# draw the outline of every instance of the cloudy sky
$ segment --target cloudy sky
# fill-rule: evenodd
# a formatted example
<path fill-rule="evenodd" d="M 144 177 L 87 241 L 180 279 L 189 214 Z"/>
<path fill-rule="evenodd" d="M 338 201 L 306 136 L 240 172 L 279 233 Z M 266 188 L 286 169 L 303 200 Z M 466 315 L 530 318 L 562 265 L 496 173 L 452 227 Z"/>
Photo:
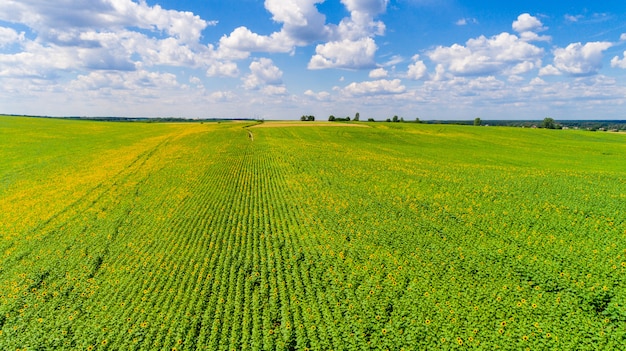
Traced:
<path fill-rule="evenodd" d="M 572 1 L 367 0 L 1 0 L 0 5 L 0 113 L 63 116 L 121 116 L 250 117 L 270 119 L 295 119 L 304 114 L 326 119 L 330 114 L 382 119 L 397 115 L 409 119 L 541 119 L 547 116 L 557 119 L 626 119 L 626 1 Z"/>

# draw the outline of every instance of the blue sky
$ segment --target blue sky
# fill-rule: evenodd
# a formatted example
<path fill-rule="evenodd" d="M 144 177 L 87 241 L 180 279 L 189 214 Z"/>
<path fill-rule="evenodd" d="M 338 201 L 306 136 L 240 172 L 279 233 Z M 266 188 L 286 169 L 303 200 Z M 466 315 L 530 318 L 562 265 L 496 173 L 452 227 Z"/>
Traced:
<path fill-rule="evenodd" d="M 64 116 L 249 117 L 272 119 L 293 119 L 312 114 L 323 120 L 332 115 L 382 119 L 397 115 L 409 119 L 541 119 L 548 116 L 558 119 L 626 119 L 626 1 L 530 1 L 518 2 L 450 0 L 80 0 L 2 0 L 0 10 L 0 113 Z"/>

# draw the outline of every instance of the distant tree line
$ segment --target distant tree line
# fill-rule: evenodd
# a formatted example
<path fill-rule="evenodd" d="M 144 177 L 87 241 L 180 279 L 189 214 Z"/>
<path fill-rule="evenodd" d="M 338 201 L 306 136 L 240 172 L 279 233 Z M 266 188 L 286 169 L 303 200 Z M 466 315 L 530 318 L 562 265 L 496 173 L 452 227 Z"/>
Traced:
<path fill-rule="evenodd" d="M 345 117 L 346 118 L 338 117 L 333 116 L 335 115 L 330 115 L 328 119 L 328 121 L 349 121 L 352 119 L 349 116 Z"/>
<path fill-rule="evenodd" d="M 346 122 L 349 121 L 360 121 L 360 114 L 358 111 L 352 119 L 350 116 L 342 117 L 337 117 L 333 115 L 328 116 L 328 121 Z M 387 118 L 384 122 L 389 122 L 400 123 L 405 122 L 404 118 L 403 117 L 399 117 L 395 115 L 391 118 Z M 412 122 L 414 123 L 422 123 L 419 118 L 414 118 L 416 119 Z M 367 121 L 370 122 L 375 122 L 377 121 L 373 118 L 368 118 Z"/>
<path fill-rule="evenodd" d="M 395 115 L 393 117 L 387 118 L 382 122 L 400 123 L 448 124 L 484 126 L 504 126 L 533 128 L 556 129 L 581 129 L 593 131 L 626 131 L 626 120 L 561 120 L 557 121 L 550 117 L 546 117 L 542 120 L 487 120 L 477 117 L 472 120 L 430 120 L 424 121 L 419 118 L 407 121 L 402 117 Z M 347 116 L 345 117 L 339 117 L 332 115 L 328 116 L 328 121 L 335 122 L 341 122 L 360 121 L 361 117 L 358 111 L 354 117 Z M 300 120 L 307 121 L 315 121 L 315 116 L 302 116 Z M 366 122 L 377 122 L 375 119 L 370 117 Z"/>

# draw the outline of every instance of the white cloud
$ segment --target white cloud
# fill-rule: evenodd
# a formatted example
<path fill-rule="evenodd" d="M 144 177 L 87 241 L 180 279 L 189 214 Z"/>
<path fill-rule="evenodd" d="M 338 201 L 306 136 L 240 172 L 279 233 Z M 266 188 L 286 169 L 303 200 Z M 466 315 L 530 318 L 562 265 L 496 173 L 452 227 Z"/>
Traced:
<path fill-rule="evenodd" d="M 525 79 L 521 76 L 517 75 L 510 75 L 509 77 L 508 75 L 507 81 L 511 83 L 516 83 L 524 80 Z"/>
<path fill-rule="evenodd" d="M 79 67 L 83 65 L 79 58 L 80 50 L 74 50 L 69 48 L 47 47 L 35 42 L 24 42 L 24 51 L 13 54 L 0 54 L 0 76 L 9 77 L 20 77 L 44 79 L 49 79 L 57 76 L 60 71 L 69 71 L 78 66 Z"/>
<path fill-rule="evenodd" d="M 287 90 L 286 87 L 282 86 L 271 85 L 267 85 L 261 89 L 262 93 L 266 95 L 274 95 L 278 96 L 287 94 Z"/>
<path fill-rule="evenodd" d="M 282 24 L 281 30 L 267 35 L 256 34 L 246 27 L 239 27 L 229 34 L 221 37 L 217 55 L 235 59 L 235 56 L 246 58 L 249 52 L 295 53 L 295 47 L 308 45 L 316 41 L 321 41 L 325 43 L 317 45 L 316 53 L 309 62 L 309 69 L 340 68 L 354 69 L 369 68 L 374 66 L 374 55 L 377 49 L 372 37 L 383 34 L 386 28 L 383 22 L 374 20 L 375 16 L 382 13 L 386 10 L 389 0 L 341 0 L 342 3 L 350 13 L 349 17 L 343 18 L 338 25 L 325 23 L 326 17 L 318 11 L 316 5 L 324 0 L 265 0 L 265 7 L 271 14 L 274 21 Z M 346 48 L 339 47 L 345 44 Z"/>
<path fill-rule="evenodd" d="M 350 17 L 344 18 L 337 27 L 333 35 L 333 39 L 325 44 L 321 44 L 316 47 L 316 53 L 311 59 L 308 65 L 309 69 L 339 68 L 352 69 L 374 68 L 374 56 L 378 48 L 373 37 L 384 34 L 386 27 L 383 22 L 374 20 L 375 16 L 384 13 L 390 0 L 341 0 L 350 13 Z"/>
<path fill-rule="evenodd" d="M 529 85 L 534 86 L 544 86 L 548 84 L 542 79 L 538 77 L 534 77 L 529 83 Z"/>
<path fill-rule="evenodd" d="M 20 42 L 20 52 L 0 56 L 0 75 L 30 78 L 54 79 L 64 72 L 74 72 L 80 74 L 94 70 L 130 71 L 160 65 L 168 66 L 203 67 L 207 68 L 218 63 L 218 57 L 211 46 L 202 45 L 198 42 L 202 30 L 210 25 L 215 25 L 215 21 L 208 22 L 191 13 L 163 9 L 159 6 L 149 6 L 143 1 L 138 3 L 128 0 L 96 0 L 92 1 L 76 0 L 66 6 L 56 3 L 31 0 L 17 1 L 5 1 L 0 3 L 0 19 L 10 22 L 18 22 L 30 27 L 36 39 L 24 39 L 24 33 L 18 34 L 13 30 L 2 30 L 0 37 Z M 147 29 L 140 33 L 135 28 Z M 19 62 L 19 67 L 14 66 Z"/>
<path fill-rule="evenodd" d="M 563 17 L 567 20 L 566 21 L 573 23 L 577 22 L 581 19 L 585 17 L 581 15 L 571 15 L 567 14 Z"/>
<path fill-rule="evenodd" d="M 525 13 L 518 16 L 517 20 L 512 23 L 512 27 L 516 32 L 520 33 L 520 38 L 524 41 L 550 41 L 552 37 L 548 36 L 540 36 L 536 33 L 547 30 L 547 27 L 544 27 L 541 21 L 537 18 L 528 14 L 529 13 Z"/>
<path fill-rule="evenodd" d="M 621 68 L 626 69 L 626 51 L 624 51 L 622 60 L 618 57 L 620 56 L 615 56 L 611 61 L 611 67 Z"/>
<path fill-rule="evenodd" d="M 350 12 L 356 12 L 366 14 L 370 16 L 374 16 L 378 14 L 382 13 L 386 10 L 389 0 L 340 0 L 346 7 Z"/>
<path fill-rule="evenodd" d="M 178 83 L 175 75 L 168 73 L 151 72 L 143 70 L 131 72 L 95 71 L 88 74 L 78 76 L 76 80 L 72 81 L 68 90 L 79 91 L 95 91 L 99 90 L 103 91 L 118 90 L 127 90 L 140 95 L 149 96 L 159 90 L 180 88 L 180 84 Z"/>
<path fill-rule="evenodd" d="M 546 66 L 541 68 L 539 71 L 539 76 L 559 75 L 563 74 L 557 69 L 557 68 L 552 65 L 546 65 Z"/>
<path fill-rule="evenodd" d="M 356 11 L 352 11 L 350 18 L 344 18 L 337 27 L 337 31 L 335 37 L 337 39 L 342 39 L 357 40 L 366 37 L 372 37 L 378 35 L 383 35 L 386 29 L 386 27 L 384 23 L 380 21 L 374 21 L 374 14 Z"/>
<path fill-rule="evenodd" d="M 467 41 L 466 46 L 455 44 L 449 47 L 440 46 L 426 54 L 435 63 L 440 64 L 453 74 L 460 75 L 482 75 L 502 73 L 525 62 L 527 67 L 537 67 L 544 53 L 543 49 L 528 43 L 516 36 L 505 32 L 490 38 L 482 36 Z"/>
<path fill-rule="evenodd" d="M 378 79 L 382 78 L 386 78 L 388 75 L 388 71 L 383 68 L 379 68 L 372 70 L 369 74 L 369 78 Z"/>
<path fill-rule="evenodd" d="M 244 88 L 249 89 L 257 89 L 269 85 L 281 85 L 283 72 L 273 64 L 272 59 L 262 58 L 251 63 L 249 67 L 251 73 L 244 78 Z"/>
<path fill-rule="evenodd" d="M 210 66 L 206 72 L 207 76 L 212 77 L 235 77 L 239 75 L 239 71 L 236 63 L 232 62 L 217 62 Z"/>
<path fill-rule="evenodd" d="M 316 53 L 311 59 L 308 65 L 308 69 L 341 68 L 353 69 L 360 68 L 370 68 L 374 67 L 374 56 L 377 49 L 377 46 L 372 38 L 367 37 L 356 41 L 345 40 L 337 42 L 331 42 L 324 44 L 317 45 L 316 49 Z"/>
<path fill-rule="evenodd" d="M 419 55 L 415 55 L 413 58 L 414 63 L 408 66 L 407 78 L 415 80 L 418 80 L 422 78 L 426 75 L 427 70 L 426 66 L 422 60 L 419 60 Z"/>
<path fill-rule="evenodd" d="M 325 91 L 323 91 L 316 93 L 312 90 L 308 90 L 304 92 L 304 95 L 318 101 L 329 101 L 331 97 L 331 94 Z"/>
<path fill-rule="evenodd" d="M 402 62 L 406 60 L 400 55 L 393 55 L 390 59 L 382 64 L 382 66 L 393 66 Z"/>
<path fill-rule="evenodd" d="M 325 40 L 331 35 L 331 29 L 325 23 L 326 18 L 323 14 L 319 13 L 315 5 L 324 1 L 322 0 L 265 0 L 265 7 L 272 15 L 272 19 L 276 22 L 284 24 L 281 30 L 290 40 L 295 45 L 306 45 L 317 40 Z"/>
<path fill-rule="evenodd" d="M 276 52 L 283 53 L 292 51 L 295 43 L 282 32 L 276 32 L 269 36 L 265 36 L 254 33 L 245 27 L 238 27 L 228 36 L 223 36 L 220 40 L 220 48 L 224 48 L 242 52 Z"/>
<path fill-rule="evenodd" d="M 622 33 L 620 37 L 620 41 L 626 41 L 626 33 Z"/>
<path fill-rule="evenodd" d="M 559 71 L 576 76 L 597 74 L 602 65 L 603 52 L 614 45 L 609 42 L 590 42 L 583 45 L 580 43 L 573 43 L 564 48 L 558 48 L 554 50 L 554 65 Z"/>
<path fill-rule="evenodd" d="M 389 80 L 383 80 L 368 81 L 357 83 L 354 82 L 345 87 L 342 91 L 349 96 L 369 96 L 374 95 L 397 94 L 405 92 L 406 88 L 399 79 Z"/>
<path fill-rule="evenodd" d="M 189 79 L 189 82 L 194 85 L 199 86 L 203 85 L 201 79 L 195 76 L 191 76 Z"/>
<path fill-rule="evenodd" d="M 435 73 L 431 79 L 433 81 L 443 81 L 449 79 L 453 77 L 451 74 L 446 73 L 446 70 L 443 64 L 437 64 L 435 68 Z"/>
<path fill-rule="evenodd" d="M 524 61 L 502 72 L 505 74 L 508 75 L 517 75 L 526 73 L 536 68 L 540 67 L 541 63 L 541 61 L 534 62 L 530 61 Z"/>
<path fill-rule="evenodd" d="M 236 100 L 237 96 L 237 94 L 236 94 L 231 91 L 217 91 L 215 92 L 214 92 L 209 95 L 209 99 L 213 102 L 226 102 Z"/>
<path fill-rule="evenodd" d="M 478 24 L 478 20 L 474 18 L 461 18 L 454 23 L 459 26 L 464 26 L 470 24 Z"/>
<path fill-rule="evenodd" d="M 533 41 L 546 41 L 548 42 L 552 40 L 551 36 L 541 36 L 534 32 L 528 31 L 520 33 L 520 36 L 521 40 L 528 42 Z"/>
<path fill-rule="evenodd" d="M 528 31 L 533 32 L 537 32 L 546 30 L 547 28 L 543 26 L 541 21 L 535 17 L 527 13 L 522 13 L 524 14 L 519 15 L 516 21 L 513 22 L 512 28 L 519 33 L 528 32 Z"/>
<path fill-rule="evenodd" d="M 19 34 L 13 29 L 12 28 L 0 27 L 0 48 L 14 43 L 21 42 L 25 40 L 25 33 L 23 32 L 19 33 Z"/>
<path fill-rule="evenodd" d="M 144 0 L 137 3 L 130 0 L 77 0 L 61 4 L 52 1 L 26 0 L 15 1 L 9 0 L 0 3 L 0 19 L 9 22 L 17 22 L 26 24 L 33 29 L 41 36 L 52 42 L 59 44 L 75 45 L 79 43 L 77 36 L 80 32 L 86 29 L 96 30 L 106 28 L 137 27 L 144 29 L 162 31 L 184 42 L 195 42 L 199 40 L 202 30 L 216 22 L 208 22 L 190 12 L 184 12 L 172 10 L 165 10 L 158 5 L 148 6 Z"/>

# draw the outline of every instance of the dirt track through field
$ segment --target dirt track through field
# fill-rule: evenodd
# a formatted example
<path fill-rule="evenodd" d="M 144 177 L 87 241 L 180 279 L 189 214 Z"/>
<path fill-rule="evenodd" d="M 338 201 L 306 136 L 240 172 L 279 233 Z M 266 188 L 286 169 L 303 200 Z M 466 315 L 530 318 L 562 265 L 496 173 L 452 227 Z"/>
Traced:
<path fill-rule="evenodd" d="M 359 124 L 338 123 L 328 122 L 304 122 L 300 123 L 296 122 L 266 122 L 262 123 L 249 127 L 252 128 L 257 128 L 292 127 L 314 127 L 312 126 L 321 127 L 364 127 L 369 128 L 369 125 Z"/>

